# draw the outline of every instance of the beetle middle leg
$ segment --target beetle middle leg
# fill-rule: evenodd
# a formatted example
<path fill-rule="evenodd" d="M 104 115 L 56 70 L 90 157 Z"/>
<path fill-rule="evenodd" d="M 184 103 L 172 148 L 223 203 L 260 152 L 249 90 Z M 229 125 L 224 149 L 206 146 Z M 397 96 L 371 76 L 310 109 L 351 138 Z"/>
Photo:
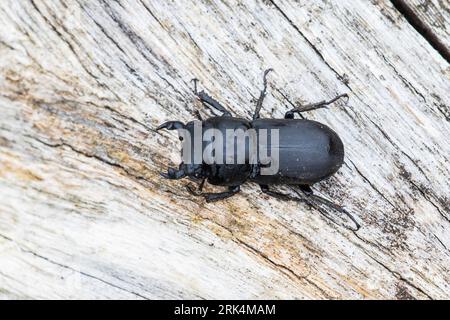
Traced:
<path fill-rule="evenodd" d="M 186 188 L 190 194 L 197 196 L 201 196 L 202 195 L 202 191 L 206 180 L 206 178 L 203 178 L 197 188 L 197 190 L 194 189 L 192 185 L 192 184 L 188 183 L 190 184 L 186 185 Z"/>
<path fill-rule="evenodd" d="M 285 119 L 293 119 L 295 113 L 299 113 L 307 111 L 310 111 L 322 108 L 324 108 L 338 100 L 344 97 L 348 99 L 349 98 L 347 94 L 341 94 L 332 99 L 328 101 L 323 101 L 316 103 L 309 104 L 302 106 L 297 107 L 286 112 L 285 115 Z"/>
<path fill-rule="evenodd" d="M 274 70 L 270 68 L 266 70 L 265 71 L 263 77 L 263 89 L 261 90 L 259 98 L 258 98 L 254 114 L 253 115 L 253 120 L 259 119 L 260 117 L 260 111 L 262 107 L 263 102 L 266 95 L 267 85 L 267 74 L 272 71 Z"/>
<path fill-rule="evenodd" d="M 230 112 L 216 100 L 210 96 L 204 91 L 203 90 L 199 92 L 198 93 L 197 87 L 198 79 L 191 79 L 194 83 L 194 93 L 200 101 L 204 104 L 206 104 L 215 109 L 223 113 L 222 116 L 232 116 Z"/>

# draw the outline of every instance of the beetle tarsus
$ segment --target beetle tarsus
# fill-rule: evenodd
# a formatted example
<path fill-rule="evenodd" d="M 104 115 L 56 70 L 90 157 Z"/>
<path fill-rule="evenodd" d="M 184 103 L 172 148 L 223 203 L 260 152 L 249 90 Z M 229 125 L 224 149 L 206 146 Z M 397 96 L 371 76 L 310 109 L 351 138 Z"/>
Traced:
<path fill-rule="evenodd" d="M 317 203 L 325 205 L 330 208 L 344 214 L 345 215 L 355 224 L 356 228 L 348 228 L 353 231 L 357 231 L 359 230 L 361 226 L 360 225 L 356 220 L 346 209 L 341 206 L 336 204 L 331 201 L 320 196 L 314 194 L 312 190 L 311 190 L 308 185 L 306 189 L 305 186 L 300 186 L 300 189 L 308 198 Z M 331 220 L 337 224 L 339 224 L 338 223 L 331 219 Z"/>
<path fill-rule="evenodd" d="M 361 226 L 356 220 L 346 209 L 323 198 L 315 195 L 311 195 L 312 199 L 316 200 L 339 212 L 344 214 L 345 215 L 353 222 L 356 227 L 354 228 L 348 228 L 353 231 L 357 231 L 359 230 Z"/>
<path fill-rule="evenodd" d="M 253 120 L 259 119 L 260 117 L 260 111 L 262 107 L 263 102 L 267 92 L 267 76 L 269 72 L 274 71 L 272 70 L 274 69 L 270 68 L 266 70 L 265 71 L 263 77 L 263 89 L 261 90 L 259 98 L 258 98 L 255 110 L 253 117 Z"/>

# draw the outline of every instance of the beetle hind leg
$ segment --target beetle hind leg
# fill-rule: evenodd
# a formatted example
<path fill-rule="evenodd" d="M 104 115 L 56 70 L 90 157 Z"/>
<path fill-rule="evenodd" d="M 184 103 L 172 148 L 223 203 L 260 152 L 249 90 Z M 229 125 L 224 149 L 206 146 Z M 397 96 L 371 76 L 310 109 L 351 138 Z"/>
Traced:
<path fill-rule="evenodd" d="M 316 206 L 324 205 L 345 215 L 355 224 L 355 228 L 351 228 L 343 226 L 353 231 L 359 231 L 360 225 L 352 215 L 346 210 L 342 207 L 322 197 L 315 195 L 309 185 L 300 185 L 299 188 L 304 195 L 304 197 L 294 197 L 290 195 L 270 190 L 268 185 L 260 185 L 262 192 L 278 199 L 286 201 L 291 201 L 304 202 L 313 207 L 315 203 Z M 328 214 L 324 213 L 323 209 L 317 208 L 316 209 L 329 219 L 335 223 L 339 225 L 334 219 L 330 218 Z"/>
<path fill-rule="evenodd" d="M 321 204 L 326 206 L 338 212 L 343 214 L 349 218 L 354 224 L 357 227 L 351 230 L 355 231 L 359 230 L 361 226 L 360 225 L 356 220 L 346 209 L 341 206 L 336 204 L 329 200 L 320 196 L 314 194 L 313 190 L 311 189 L 309 185 L 299 185 L 299 188 L 306 197 L 317 204 Z"/>
<path fill-rule="evenodd" d="M 267 185 L 260 185 L 261 190 L 262 192 L 271 196 L 278 199 L 286 201 L 299 201 L 299 199 L 283 193 L 270 190 L 269 186 Z"/>

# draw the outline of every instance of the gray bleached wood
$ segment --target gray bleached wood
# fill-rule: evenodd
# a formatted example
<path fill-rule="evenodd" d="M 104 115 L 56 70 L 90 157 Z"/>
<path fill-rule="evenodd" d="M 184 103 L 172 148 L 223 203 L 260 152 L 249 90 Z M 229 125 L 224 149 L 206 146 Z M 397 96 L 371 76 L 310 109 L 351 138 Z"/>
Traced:
<path fill-rule="evenodd" d="M 450 126 L 450 68 L 447 62 L 418 34 L 388 1 L 205 1 L 193 2 L 113 1 L 7 1 L 0 3 L 0 110 L 0 298 L 281 298 L 450 298 L 450 184 L 449 146 Z M 261 86 L 263 70 L 270 66 L 276 71 L 269 76 L 268 95 L 261 113 L 263 117 L 280 117 L 295 104 L 323 100 L 347 91 L 351 101 L 305 114 L 307 118 L 325 122 L 341 136 L 346 148 L 345 164 L 336 176 L 314 187 L 321 195 L 335 199 L 356 215 L 363 226 L 356 234 L 334 224 L 316 209 L 263 196 L 256 185 L 245 185 L 241 194 L 220 203 L 206 203 L 189 195 L 184 187 L 187 181 L 165 181 L 158 172 L 179 160 L 179 142 L 173 132 L 155 133 L 154 128 L 165 120 L 192 121 L 196 107 L 205 116 L 214 114 L 194 100 L 190 79 L 199 77 L 201 86 L 239 116 L 250 117 Z"/>

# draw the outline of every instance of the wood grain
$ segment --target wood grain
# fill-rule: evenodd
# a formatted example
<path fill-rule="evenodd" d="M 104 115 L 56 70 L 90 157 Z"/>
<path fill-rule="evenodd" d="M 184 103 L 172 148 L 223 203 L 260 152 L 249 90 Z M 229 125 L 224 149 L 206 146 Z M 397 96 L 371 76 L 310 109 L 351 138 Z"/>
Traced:
<path fill-rule="evenodd" d="M 0 108 L 0 298 L 197 298 L 307 298 L 438 299 L 450 297 L 450 161 L 450 66 L 387 0 L 367 1 L 195 1 L 156 2 L 150 1 L 21 1 L 5 0 L 0 3 Z M 342 138 L 346 148 L 345 164 L 335 177 L 313 187 L 317 192 L 345 206 L 363 225 L 357 233 L 336 225 L 318 209 L 292 202 L 284 202 L 262 195 L 256 185 L 246 184 L 239 195 L 219 203 L 207 203 L 188 194 L 185 181 L 165 181 L 158 172 L 179 161 L 180 144 L 174 132 L 155 133 L 154 128 L 165 120 L 191 121 L 197 108 L 204 117 L 214 114 L 194 100 L 190 79 L 198 77 L 203 87 L 238 116 L 249 118 L 262 83 L 262 73 L 268 66 L 276 70 L 269 77 L 269 93 L 261 114 L 265 117 L 280 117 L 295 104 L 323 100 L 347 91 L 351 101 L 304 115 L 331 126 Z M 448 20 L 448 10 L 440 13 Z"/>

